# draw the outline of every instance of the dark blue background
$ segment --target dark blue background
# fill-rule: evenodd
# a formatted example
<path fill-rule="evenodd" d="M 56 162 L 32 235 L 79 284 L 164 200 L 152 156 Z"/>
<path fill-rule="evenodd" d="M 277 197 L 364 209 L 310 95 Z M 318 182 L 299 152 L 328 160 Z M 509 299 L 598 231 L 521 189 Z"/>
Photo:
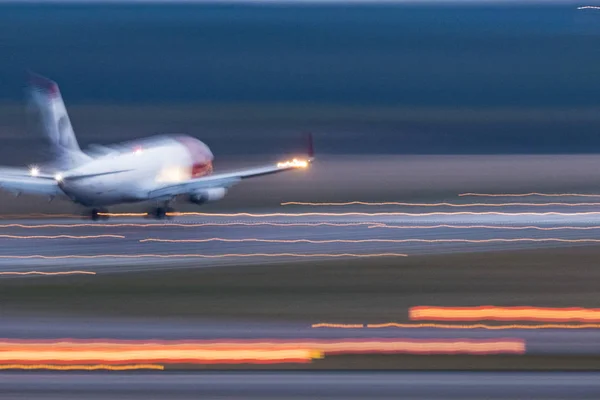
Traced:
<path fill-rule="evenodd" d="M 323 105 L 434 107 L 465 109 L 548 107 L 562 109 L 600 106 L 600 11 L 581 11 L 570 5 L 544 6 L 324 6 L 172 5 L 11 5 L 0 5 L 0 100 L 22 101 L 27 68 L 57 79 L 70 105 L 81 103 L 120 104 L 237 103 L 293 105 L 298 104 Z M 587 152 L 600 148 L 599 122 L 543 123 L 471 124 L 468 120 L 449 125 L 439 118 L 431 124 L 396 124 L 335 127 L 338 131 L 351 130 L 372 134 L 364 144 L 353 149 L 346 143 L 331 151 L 414 152 L 418 153 L 459 152 Z M 381 147 L 372 139 L 378 135 L 386 142 Z"/>
<path fill-rule="evenodd" d="M 574 105 L 597 104 L 600 91 L 600 11 L 579 11 L 571 6 L 540 7 L 338 6 L 301 7 L 297 6 L 107 5 L 0 5 L 0 97 L 7 99 L 20 99 L 24 69 L 31 68 L 58 79 L 72 100 L 101 102 L 250 101 L 314 102 L 364 104 L 449 105 Z"/>

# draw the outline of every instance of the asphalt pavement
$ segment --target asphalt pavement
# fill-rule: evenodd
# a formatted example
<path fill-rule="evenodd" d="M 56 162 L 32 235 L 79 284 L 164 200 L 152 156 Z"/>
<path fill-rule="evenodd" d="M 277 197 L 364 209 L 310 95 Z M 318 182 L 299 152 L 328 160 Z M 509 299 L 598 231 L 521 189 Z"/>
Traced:
<path fill-rule="evenodd" d="M 73 216 L 50 218 L 4 219 L 0 221 L 0 235 L 5 246 L 0 247 L 0 272 L 27 271 L 33 267 L 44 270 L 61 271 L 85 269 L 100 272 L 170 268 L 185 266 L 204 267 L 313 259 L 372 257 L 406 257 L 433 254 L 527 249 L 548 247 L 593 245 L 600 243 L 600 214 L 595 206 L 535 205 L 495 207 L 487 206 L 460 207 L 438 206 L 353 206 L 283 206 L 251 213 L 241 212 L 189 214 L 177 216 L 168 221 L 151 221 L 143 218 L 119 215 L 106 222 L 92 222 Z"/>
<path fill-rule="evenodd" d="M 176 373 L 172 372 L 154 373 L 12 373 L 0 374 L 0 390 L 3 398 L 54 399 L 136 399 L 161 398 L 194 399 L 199 398 L 226 399 L 314 399 L 318 398 L 337 399 L 362 399 L 366 398 L 387 399 L 537 399 L 597 399 L 600 394 L 600 373 L 489 373 L 467 372 L 361 372 L 342 373 L 322 372 L 230 372 Z"/>

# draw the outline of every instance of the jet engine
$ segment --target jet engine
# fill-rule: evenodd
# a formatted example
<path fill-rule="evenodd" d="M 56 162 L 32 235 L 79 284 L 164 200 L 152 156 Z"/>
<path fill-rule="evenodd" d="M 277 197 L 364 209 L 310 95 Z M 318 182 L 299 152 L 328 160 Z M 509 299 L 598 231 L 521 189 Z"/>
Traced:
<path fill-rule="evenodd" d="M 189 199 L 190 202 L 199 205 L 208 202 L 216 201 L 221 199 L 227 194 L 227 189 L 223 188 L 211 188 L 191 193 L 190 192 Z"/>

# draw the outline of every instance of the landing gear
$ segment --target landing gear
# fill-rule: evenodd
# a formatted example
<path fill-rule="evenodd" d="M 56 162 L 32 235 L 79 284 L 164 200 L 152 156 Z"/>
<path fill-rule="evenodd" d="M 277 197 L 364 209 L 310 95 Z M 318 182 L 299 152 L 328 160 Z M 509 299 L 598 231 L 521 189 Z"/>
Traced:
<path fill-rule="evenodd" d="M 107 209 L 93 208 L 87 212 L 86 215 L 89 218 L 94 221 L 103 220 L 108 220 L 109 218 Z"/>
<path fill-rule="evenodd" d="M 165 206 L 163 207 L 156 207 L 151 210 L 148 214 L 149 217 L 159 220 L 163 220 L 164 219 L 169 218 L 168 213 L 171 213 L 175 210 L 171 207 Z"/>

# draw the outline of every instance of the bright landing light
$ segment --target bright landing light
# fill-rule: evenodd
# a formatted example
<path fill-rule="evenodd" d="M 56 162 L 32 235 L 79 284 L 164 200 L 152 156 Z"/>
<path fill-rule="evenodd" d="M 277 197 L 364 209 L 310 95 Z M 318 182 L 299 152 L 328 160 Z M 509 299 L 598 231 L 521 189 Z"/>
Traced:
<path fill-rule="evenodd" d="M 39 174 L 39 168 L 35 166 L 34 166 L 30 168 L 30 175 L 33 177 L 37 177 Z"/>
<path fill-rule="evenodd" d="M 307 161 L 294 159 L 290 161 L 280 162 L 277 165 L 278 168 L 286 168 L 290 167 L 297 168 L 306 168 L 308 167 L 308 163 Z"/>
<path fill-rule="evenodd" d="M 59 173 L 55 175 L 54 178 L 57 182 L 61 182 L 63 179 L 63 178 L 62 174 Z"/>

